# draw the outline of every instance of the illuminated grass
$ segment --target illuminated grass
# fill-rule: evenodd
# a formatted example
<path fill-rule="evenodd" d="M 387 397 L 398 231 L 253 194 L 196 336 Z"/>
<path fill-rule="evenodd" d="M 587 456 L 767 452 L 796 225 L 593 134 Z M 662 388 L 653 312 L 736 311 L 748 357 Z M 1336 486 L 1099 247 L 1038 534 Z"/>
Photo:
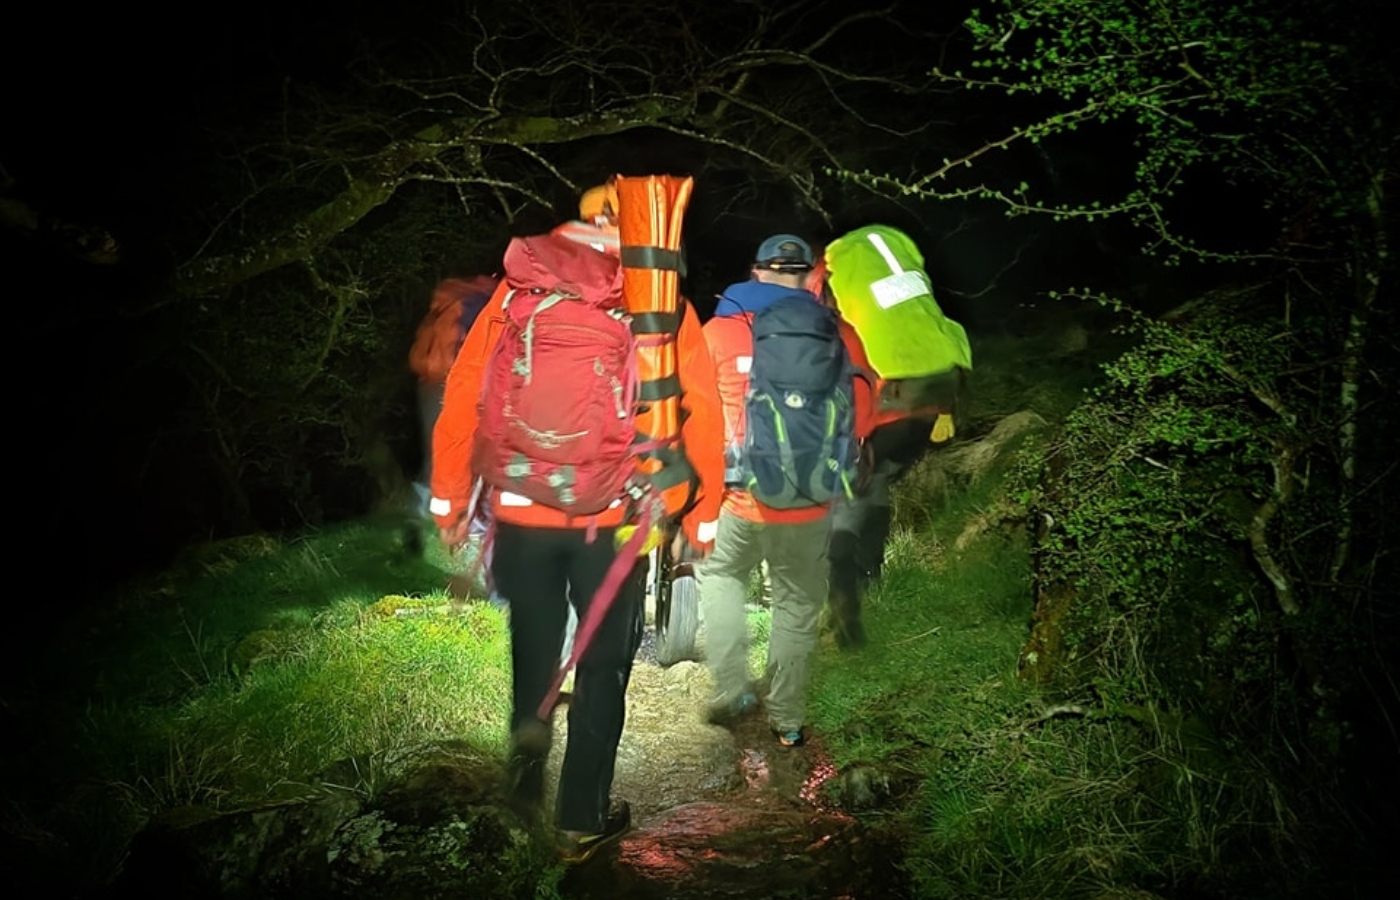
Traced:
<path fill-rule="evenodd" d="M 354 760 L 360 783 L 349 785 L 372 793 L 394 762 L 413 749 L 434 741 L 463 740 L 487 750 L 500 749 L 509 705 L 510 667 L 502 614 L 487 605 L 473 605 L 462 616 L 428 615 L 406 617 L 366 615 L 349 625 L 330 615 L 290 637 L 268 655 L 255 661 L 245 676 L 224 678 L 169 707 L 114 710 L 117 727 L 128 732 L 127 748 L 140 747 L 146 760 L 165 759 L 157 772 L 143 771 L 139 778 L 153 788 L 157 802 L 240 802 L 277 792 L 284 785 L 301 783 L 341 760 Z M 102 723 L 97 722 L 92 737 L 100 744 Z"/>
<path fill-rule="evenodd" d="M 897 535 L 883 581 L 867 595 L 864 616 L 870 644 L 864 651 L 844 654 L 828 646 L 819 651 L 811 701 L 811 720 L 826 736 L 839 764 L 881 762 L 909 748 L 914 740 L 926 743 L 1001 723 L 1009 709 L 1025 705 L 1029 696 L 1015 678 L 1016 653 L 1024 636 L 1029 607 L 1028 570 L 1023 553 L 1018 561 L 1015 545 L 996 542 L 935 575 L 909 557 L 915 542 Z"/>
<path fill-rule="evenodd" d="M 1170 725 L 1114 712 L 1096 698 L 1049 696 L 1017 677 L 1018 654 L 1027 636 L 1032 602 L 1030 554 L 1023 526 L 1007 509 L 1007 479 L 1023 443 L 975 483 L 953 483 L 926 460 L 899 485 L 884 578 L 867 596 L 864 618 L 871 643 L 861 652 L 841 653 L 827 642 L 818 650 L 810 704 L 810 722 L 840 767 L 874 766 L 895 784 L 894 815 L 882 817 L 906 849 L 902 862 L 917 898 L 1124 896 L 1253 896 L 1266 882 L 1263 873 L 1305 869 L 1303 861 L 1269 858 L 1259 847 L 1297 847 L 1298 826 L 1275 781 L 1259 762 L 1192 746 Z M 1015 358 L 1012 340 L 980 340 L 981 360 L 971 418 L 992 417 L 1031 407 L 1053 422 L 1077 399 L 1088 373 L 1075 365 L 1024 365 Z M 968 523 L 988 523 L 967 539 Z"/>
<path fill-rule="evenodd" d="M 504 742 L 510 691 L 509 644 L 503 614 L 483 603 L 453 610 L 442 590 L 451 561 L 431 547 L 425 560 L 399 546 L 403 521 L 365 521 L 285 543 L 261 536 L 222 542 L 190 553 L 169 574 L 134 588 L 63 634 L 49 670 L 29 672 L 32 683 L 12 686 L 11 696 L 25 713 L 33 743 L 23 779 L 7 779 L 8 822 L 62 837 L 53 876 L 100 880 L 120 862 L 128 838 L 152 815 L 190 804 L 220 809 L 308 795 L 322 781 L 373 795 L 406 756 L 437 742 L 461 742 L 497 757 Z M 71 859 L 81 859 L 90 871 L 74 871 Z"/>
<path fill-rule="evenodd" d="M 1006 465 L 984 482 L 946 498 L 920 529 L 899 528 L 891 539 L 884 580 L 869 593 L 864 616 L 871 643 L 861 652 L 841 653 L 827 643 L 818 651 L 809 716 L 839 767 L 871 766 L 888 774 L 900 793 L 892 826 L 905 844 L 904 867 L 919 898 L 1133 896 L 1141 890 L 1174 897 L 1184 889 L 1203 896 L 1250 895 L 1258 873 L 1306 864 L 1257 856 L 1259 846 L 1296 847 L 1299 827 L 1275 780 L 1258 760 L 1219 756 L 1210 747 L 1192 746 L 1173 725 L 1111 712 L 1092 700 L 1047 696 L 1017 677 L 1017 661 L 1031 612 L 1030 560 L 1024 535 L 1016 526 L 990 529 L 957 554 L 949 549 L 967 517 L 986 505 L 1004 476 Z"/>

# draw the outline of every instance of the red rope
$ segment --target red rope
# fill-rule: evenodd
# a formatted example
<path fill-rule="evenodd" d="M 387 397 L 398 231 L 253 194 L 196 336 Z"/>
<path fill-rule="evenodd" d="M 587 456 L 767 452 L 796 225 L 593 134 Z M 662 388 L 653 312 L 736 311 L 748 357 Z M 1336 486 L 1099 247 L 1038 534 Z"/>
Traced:
<path fill-rule="evenodd" d="M 636 530 L 619 551 L 606 573 L 590 602 L 586 613 L 578 628 L 570 657 L 561 667 L 537 710 L 537 717 L 547 723 L 560 696 L 565 678 L 586 652 L 603 620 L 637 561 L 650 531 L 653 503 L 644 503 L 642 519 Z"/>

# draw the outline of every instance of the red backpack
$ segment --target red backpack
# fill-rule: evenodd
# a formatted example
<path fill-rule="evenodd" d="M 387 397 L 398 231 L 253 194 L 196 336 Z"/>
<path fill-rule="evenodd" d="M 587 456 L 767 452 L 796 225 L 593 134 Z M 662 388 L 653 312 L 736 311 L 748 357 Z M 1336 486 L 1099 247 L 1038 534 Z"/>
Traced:
<path fill-rule="evenodd" d="M 504 303 L 505 326 L 486 364 L 479 403 L 479 421 L 472 453 L 472 468 L 490 485 L 580 516 L 600 512 L 620 497 L 636 469 L 634 444 L 637 383 L 633 335 L 623 304 L 619 259 L 557 236 L 542 235 L 513 239 L 505 255 L 505 276 L 511 292 Z"/>

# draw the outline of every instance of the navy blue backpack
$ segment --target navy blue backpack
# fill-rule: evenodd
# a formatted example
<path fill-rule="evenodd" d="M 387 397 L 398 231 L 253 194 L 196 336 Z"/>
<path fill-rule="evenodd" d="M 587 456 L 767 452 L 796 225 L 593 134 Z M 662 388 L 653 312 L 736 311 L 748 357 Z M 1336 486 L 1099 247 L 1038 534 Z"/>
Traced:
<path fill-rule="evenodd" d="M 746 432 L 743 455 L 747 490 L 764 505 L 784 509 L 822 505 L 841 495 L 851 496 L 859 454 L 854 433 L 853 369 L 840 334 L 836 313 L 803 294 L 796 293 L 778 300 L 755 314 L 752 322 L 753 356 L 746 405 Z"/>

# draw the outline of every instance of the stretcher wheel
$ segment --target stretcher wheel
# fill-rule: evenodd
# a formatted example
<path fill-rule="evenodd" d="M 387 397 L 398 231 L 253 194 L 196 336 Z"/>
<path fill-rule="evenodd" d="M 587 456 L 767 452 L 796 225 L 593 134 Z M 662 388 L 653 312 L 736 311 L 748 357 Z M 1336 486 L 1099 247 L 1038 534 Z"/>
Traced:
<path fill-rule="evenodd" d="M 698 659 L 695 647 L 699 624 L 699 594 L 696 580 L 687 564 L 676 567 L 670 579 L 663 583 L 657 596 L 656 613 L 656 658 L 661 665 L 669 666 L 681 661 Z"/>

